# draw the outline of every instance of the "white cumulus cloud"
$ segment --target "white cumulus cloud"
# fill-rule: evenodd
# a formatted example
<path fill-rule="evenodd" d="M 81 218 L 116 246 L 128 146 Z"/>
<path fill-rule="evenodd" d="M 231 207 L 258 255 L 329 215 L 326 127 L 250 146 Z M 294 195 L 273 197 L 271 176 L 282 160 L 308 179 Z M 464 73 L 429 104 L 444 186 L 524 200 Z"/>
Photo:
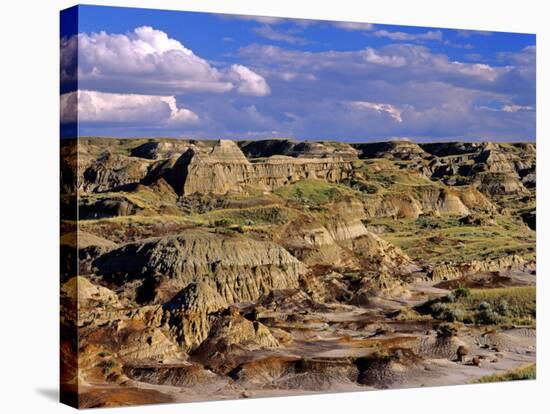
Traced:
<path fill-rule="evenodd" d="M 386 66 L 397 67 L 403 66 L 407 64 L 407 61 L 405 57 L 397 55 L 386 54 L 382 54 L 378 53 L 375 49 L 369 47 L 365 49 L 364 56 L 364 60 L 369 63 Z"/>
<path fill-rule="evenodd" d="M 75 122 L 78 114 L 78 121 L 85 122 L 141 123 L 147 122 L 153 125 L 165 123 L 171 124 L 176 123 L 192 123 L 198 121 L 199 117 L 191 110 L 178 107 L 175 96 L 167 96 L 109 93 L 85 90 L 81 90 L 61 95 L 61 116 L 62 122 Z"/>
<path fill-rule="evenodd" d="M 401 115 L 403 112 L 394 106 L 389 104 L 369 102 L 367 101 L 355 101 L 351 103 L 352 107 L 362 110 L 370 110 L 375 111 L 381 113 L 386 113 L 392 117 L 396 122 L 401 123 L 403 122 Z"/>
<path fill-rule="evenodd" d="M 233 69 L 225 67 L 217 68 L 213 66 L 206 60 L 196 55 L 179 41 L 171 38 L 164 32 L 148 26 L 143 26 L 123 34 L 101 32 L 97 33 L 82 33 L 78 35 L 79 84 L 85 89 L 102 90 L 108 92 L 127 92 L 145 94 L 159 94 L 172 95 L 188 92 L 212 92 L 221 93 L 236 90 L 241 93 L 248 90 L 233 82 Z M 261 78 L 266 85 L 265 79 L 248 68 L 245 68 L 257 78 Z"/>
<path fill-rule="evenodd" d="M 237 86 L 238 92 L 245 95 L 258 96 L 263 96 L 268 95 L 271 91 L 269 86 L 263 77 L 254 72 L 245 66 L 237 64 L 233 64 L 230 69 L 230 76 L 231 78 Z"/>

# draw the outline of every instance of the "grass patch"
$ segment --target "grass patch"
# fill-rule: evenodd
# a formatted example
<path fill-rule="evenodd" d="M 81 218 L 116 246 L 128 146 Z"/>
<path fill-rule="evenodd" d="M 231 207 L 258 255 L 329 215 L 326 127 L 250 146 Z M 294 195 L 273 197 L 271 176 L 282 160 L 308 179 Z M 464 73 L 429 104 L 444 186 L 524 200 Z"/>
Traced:
<path fill-rule="evenodd" d="M 494 225 L 483 226 L 465 225 L 460 223 L 457 218 L 449 217 L 439 217 L 421 216 L 417 219 L 403 219 L 377 218 L 369 219 L 366 224 L 376 226 L 383 226 L 389 230 L 382 236 L 388 241 L 398 246 L 406 252 L 411 258 L 436 264 L 443 262 L 456 262 L 461 263 L 473 260 L 492 259 L 508 255 L 517 254 L 522 256 L 527 260 L 535 258 L 535 246 L 536 242 L 535 233 L 522 224 L 513 220 L 509 217 L 498 217 Z"/>
<path fill-rule="evenodd" d="M 496 288 L 486 289 L 466 289 L 462 288 L 456 289 L 447 296 L 426 302 L 417 308 L 420 313 L 430 314 L 433 318 L 451 322 L 455 321 L 479 325 L 497 325 L 506 326 L 513 325 L 534 326 L 536 319 L 536 288 L 532 286 Z"/>
<path fill-rule="evenodd" d="M 194 228 L 201 224 L 191 221 L 188 217 L 163 215 L 161 216 L 123 216 L 108 218 L 89 220 L 79 222 L 79 230 L 87 232 L 103 237 L 116 243 L 120 243 L 134 241 L 150 237 L 162 236 L 170 234 L 176 234 L 185 231 L 190 228 Z"/>
<path fill-rule="evenodd" d="M 440 188 L 444 186 L 438 182 L 430 180 L 416 173 L 411 173 L 409 169 L 411 164 L 417 162 L 399 161 L 394 161 L 386 159 L 370 159 L 363 161 L 362 165 L 354 164 L 354 169 L 363 172 L 367 177 L 367 181 L 371 183 L 376 183 L 388 191 L 401 191 L 416 187 L 428 186 Z"/>
<path fill-rule="evenodd" d="M 224 225 L 215 223 L 226 223 L 243 226 L 283 225 L 292 219 L 296 215 L 293 211 L 283 206 L 267 206 L 247 208 L 219 210 L 198 216 L 202 221 L 211 223 L 215 226 Z"/>
<path fill-rule="evenodd" d="M 175 200 L 163 200 L 160 196 L 150 189 L 144 186 L 139 186 L 135 191 L 125 192 L 127 191 L 109 192 L 93 193 L 79 196 L 79 201 L 83 204 L 87 203 L 91 204 L 102 200 L 125 201 L 136 206 L 142 211 L 149 211 L 151 214 L 157 210 L 162 206 L 167 205 L 175 206 Z M 167 204 L 166 201 L 173 201 Z"/>
<path fill-rule="evenodd" d="M 331 202 L 340 200 L 348 196 L 356 196 L 361 194 L 344 185 L 329 183 L 323 180 L 307 179 L 277 188 L 274 192 L 281 197 L 286 200 L 302 204 L 306 204 L 318 206 Z"/>
<path fill-rule="evenodd" d="M 420 313 L 409 307 L 404 307 L 390 315 L 393 320 L 398 321 L 426 321 L 432 319 L 430 315 L 424 315 Z"/>
<path fill-rule="evenodd" d="M 479 307 L 481 303 L 487 303 L 492 308 L 506 316 L 519 319 L 528 318 L 536 319 L 536 288 L 533 286 L 522 286 L 518 287 L 511 287 L 487 289 L 471 289 L 471 294 L 459 300 L 466 306 L 472 308 Z"/>
<path fill-rule="evenodd" d="M 536 379 L 536 364 L 531 364 L 526 366 L 514 369 L 503 373 L 499 373 L 482 377 L 475 382 L 479 383 L 486 383 L 507 381 L 528 380 L 532 380 Z"/>

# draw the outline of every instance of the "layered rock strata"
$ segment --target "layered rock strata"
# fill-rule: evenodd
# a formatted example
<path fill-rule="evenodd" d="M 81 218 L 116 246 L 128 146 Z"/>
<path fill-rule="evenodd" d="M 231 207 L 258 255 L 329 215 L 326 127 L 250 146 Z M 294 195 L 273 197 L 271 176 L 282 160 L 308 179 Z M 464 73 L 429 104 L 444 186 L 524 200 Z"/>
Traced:
<path fill-rule="evenodd" d="M 198 230 L 194 230 L 177 235 L 150 239 L 134 243 L 129 243 L 98 258 L 94 263 L 97 272 L 109 283 L 120 286 L 125 285 L 129 288 L 136 279 L 144 283 L 153 280 L 163 280 L 163 276 L 167 278 L 172 290 L 181 289 L 193 282 L 208 282 L 229 303 L 258 299 L 263 294 L 273 289 L 298 287 L 298 276 L 306 271 L 306 267 L 283 248 L 272 242 L 266 241 L 256 241 L 245 237 L 221 235 Z"/>
<path fill-rule="evenodd" d="M 233 141 L 222 140 L 207 154 L 190 149 L 180 157 L 169 175 L 169 179 L 178 193 L 188 195 L 197 193 L 204 194 L 225 194 L 229 192 L 240 192 L 248 185 L 271 190 L 277 187 L 304 179 L 321 179 L 331 182 L 339 182 L 351 176 L 353 168 L 351 162 L 339 157 L 315 158 L 297 158 L 279 155 L 250 162 Z"/>

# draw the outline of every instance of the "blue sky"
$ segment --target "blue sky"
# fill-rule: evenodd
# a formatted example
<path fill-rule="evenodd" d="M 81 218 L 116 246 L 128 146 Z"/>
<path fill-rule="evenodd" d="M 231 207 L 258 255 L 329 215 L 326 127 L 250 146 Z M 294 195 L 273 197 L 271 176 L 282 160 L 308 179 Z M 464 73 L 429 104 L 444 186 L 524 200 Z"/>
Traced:
<path fill-rule="evenodd" d="M 359 23 L 304 20 L 93 6 L 79 6 L 79 37 L 62 39 L 62 57 L 71 53 L 78 41 L 79 92 L 62 96 L 62 102 L 73 102 L 78 95 L 79 131 L 80 136 L 159 136 L 256 139 L 275 137 L 361 141 L 406 138 L 422 141 L 447 140 L 532 140 L 535 136 L 535 35 Z"/>

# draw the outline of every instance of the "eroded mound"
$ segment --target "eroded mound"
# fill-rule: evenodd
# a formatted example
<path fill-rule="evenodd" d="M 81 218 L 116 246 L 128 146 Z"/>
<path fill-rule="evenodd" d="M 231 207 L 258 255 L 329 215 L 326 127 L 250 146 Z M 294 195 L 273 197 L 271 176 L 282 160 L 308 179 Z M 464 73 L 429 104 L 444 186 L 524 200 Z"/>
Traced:
<path fill-rule="evenodd" d="M 143 283 L 151 281 L 170 286 L 172 290 L 181 289 L 191 283 L 206 280 L 215 285 L 218 292 L 228 303 L 257 299 L 263 294 L 271 290 L 298 287 L 298 276 L 306 271 L 305 266 L 280 246 L 268 241 L 257 241 L 240 236 L 229 236 L 196 230 L 178 235 L 151 239 L 125 245 L 102 256 L 94 261 L 95 270 L 109 282 L 119 286 L 130 285 L 137 280 Z M 154 282 L 150 289 L 155 290 Z"/>

